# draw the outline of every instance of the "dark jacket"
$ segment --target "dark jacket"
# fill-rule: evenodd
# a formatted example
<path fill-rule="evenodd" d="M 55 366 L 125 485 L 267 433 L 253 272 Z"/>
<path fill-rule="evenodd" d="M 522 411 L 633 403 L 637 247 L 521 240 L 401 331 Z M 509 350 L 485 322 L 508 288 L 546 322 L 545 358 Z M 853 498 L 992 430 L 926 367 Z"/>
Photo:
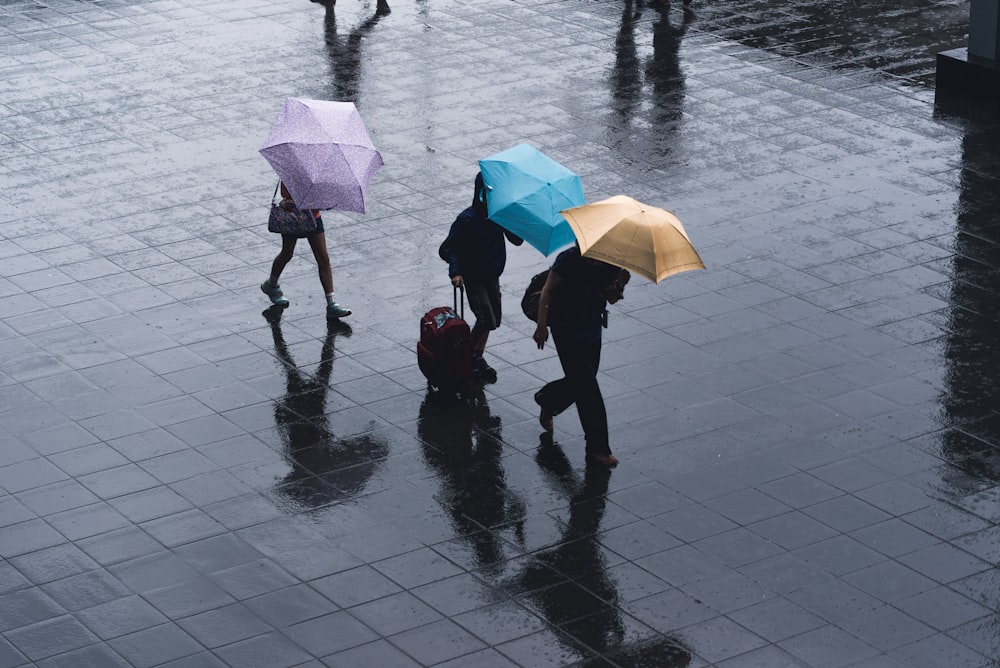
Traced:
<path fill-rule="evenodd" d="M 548 322 L 553 331 L 585 340 L 599 341 L 607 303 L 608 288 L 621 276 L 623 270 L 606 263 L 582 258 L 578 244 L 557 255 L 551 269 L 563 280 L 552 296 Z"/>
<path fill-rule="evenodd" d="M 467 281 L 474 282 L 495 280 L 503 273 L 506 261 L 505 236 L 518 246 L 522 242 L 520 238 L 508 232 L 489 219 L 487 210 L 484 181 L 481 174 L 476 175 L 473 204 L 460 213 L 452 225 L 448 235 L 439 250 L 440 257 L 449 263 L 449 276 L 461 275 Z"/>

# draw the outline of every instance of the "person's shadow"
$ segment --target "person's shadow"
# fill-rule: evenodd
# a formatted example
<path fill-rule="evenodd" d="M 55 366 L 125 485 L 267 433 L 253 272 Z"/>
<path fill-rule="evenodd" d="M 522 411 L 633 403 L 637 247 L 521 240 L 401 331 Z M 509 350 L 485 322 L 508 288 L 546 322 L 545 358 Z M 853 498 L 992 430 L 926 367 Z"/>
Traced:
<path fill-rule="evenodd" d="M 389 455 L 389 447 L 384 440 L 369 432 L 338 439 L 331 430 L 331 417 L 325 410 L 335 355 L 334 342 L 338 336 L 351 336 L 351 327 L 339 321 L 328 322 L 318 366 L 312 374 L 302 371 L 291 356 L 281 329 L 281 307 L 271 307 L 263 312 L 272 332 L 276 354 L 286 375 L 286 394 L 273 404 L 276 428 L 292 469 L 276 486 L 277 493 L 299 509 L 318 508 L 359 494 Z"/>
<path fill-rule="evenodd" d="M 626 140 L 630 134 L 631 124 L 642 97 L 642 79 L 640 63 L 637 53 L 635 37 L 635 26 L 641 15 L 641 0 L 625 0 L 620 24 L 615 43 L 615 59 L 610 78 L 611 106 L 613 117 L 608 131 L 615 143 Z"/>
<path fill-rule="evenodd" d="M 563 632 L 555 634 L 570 652 L 588 655 L 580 666 L 617 665 L 655 666 L 661 668 L 684 668 L 692 659 L 691 652 L 678 640 L 657 635 L 645 640 L 625 643 L 627 632 L 621 612 L 616 584 L 609 574 L 605 556 L 598 538 L 607 503 L 606 496 L 612 471 L 606 467 L 588 466 L 581 480 L 558 444 L 552 441 L 551 434 L 542 434 L 536 459 L 553 488 L 563 493 L 569 502 L 569 519 L 564 525 L 560 539 L 551 547 L 535 552 L 516 578 L 516 587 L 523 591 L 551 626 Z"/>
<path fill-rule="evenodd" d="M 420 407 L 417 429 L 424 459 L 438 475 L 441 490 L 434 496 L 450 516 L 456 535 L 470 547 L 476 566 L 485 574 L 497 574 L 506 558 L 503 547 L 505 541 L 498 532 L 500 527 L 513 528 L 515 536 L 523 542 L 523 521 L 525 514 L 525 504 L 519 495 L 508 488 L 502 461 L 501 419 L 491 414 L 481 387 L 469 400 L 462 400 L 445 393 L 428 391 Z"/>
<path fill-rule="evenodd" d="M 680 65 L 680 49 L 682 40 L 695 16 L 687 6 L 683 6 L 681 20 L 676 26 L 670 19 L 671 12 L 669 3 L 660 2 L 653 6 L 659 14 L 653 25 L 652 41 L 653 51 L 645 66 L 645 80 L 650 88 L 652 106 L 651 117 L 653 140 L 659 155 L 670 154 L 673 135 L 679 131 L 683 113 L 683 105 L 686 92 L 685 78 Z"/>
<path fill-rule="evenodd" d="M 383 17 L 389 14 L 391 10 L 386 0 L 378 0 L 375 13 L 350 31 L 346 36 L 339 34 L 335 9 L 335 0 L 311 0 L 325 7 L 324 23 L 326 48 L 331 68 L 332 79 L 331 100 L 357 102 L 360 94 L 362 75 L 362 42 L 365 37 Z"/>

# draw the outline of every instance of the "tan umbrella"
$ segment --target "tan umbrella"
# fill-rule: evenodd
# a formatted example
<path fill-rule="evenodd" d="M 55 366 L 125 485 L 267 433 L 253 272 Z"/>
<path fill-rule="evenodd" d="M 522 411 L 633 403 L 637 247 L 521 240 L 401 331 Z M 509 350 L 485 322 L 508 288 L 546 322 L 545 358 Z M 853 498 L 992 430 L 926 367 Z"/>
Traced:
<path fill-rule="evenodd" d="M 635 272 L 657 283 L 669 275 L 696 269 L 705 269 L 705 265 L 692 245 L 680 220 L 669 211 L 641 203 L 629 197 L 620 195 L 594 203 L 561 211 L 573 230 L 578 242 L 583 256 L 603 261 Z"/>

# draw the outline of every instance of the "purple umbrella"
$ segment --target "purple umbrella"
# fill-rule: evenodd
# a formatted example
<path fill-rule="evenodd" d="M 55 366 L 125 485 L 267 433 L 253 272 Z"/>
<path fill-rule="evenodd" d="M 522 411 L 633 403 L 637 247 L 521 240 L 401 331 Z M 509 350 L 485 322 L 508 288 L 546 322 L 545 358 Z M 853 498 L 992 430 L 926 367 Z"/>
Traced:
<path fill-rule="evenodd" d="M 373 175 L 384 163 L 372 142 L 354 103 L 291 98 L 286 98 L 282 111 L 260 152 L 273 168 L 287 188 L 297 206 L 302 209 L 334 209 L 364 213 L 366 190 Z"/>

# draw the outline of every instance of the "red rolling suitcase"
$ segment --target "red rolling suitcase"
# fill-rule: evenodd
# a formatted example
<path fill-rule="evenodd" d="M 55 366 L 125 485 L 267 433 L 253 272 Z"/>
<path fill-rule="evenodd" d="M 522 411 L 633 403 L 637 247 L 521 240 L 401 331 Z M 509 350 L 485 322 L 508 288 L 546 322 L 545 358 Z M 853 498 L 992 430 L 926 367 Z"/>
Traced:
<path fill-rule="evenodd" d="M 420 339 L 417 344 L 418 366 L 427 379 L 429 388 L 462 394 L 468 394 L 471 388 L 471 330 L 464 318 L 464 288 L 454 287 L 454 307 L 440 307 L 432 309 L 423 316 L 420 323 Z"/>

